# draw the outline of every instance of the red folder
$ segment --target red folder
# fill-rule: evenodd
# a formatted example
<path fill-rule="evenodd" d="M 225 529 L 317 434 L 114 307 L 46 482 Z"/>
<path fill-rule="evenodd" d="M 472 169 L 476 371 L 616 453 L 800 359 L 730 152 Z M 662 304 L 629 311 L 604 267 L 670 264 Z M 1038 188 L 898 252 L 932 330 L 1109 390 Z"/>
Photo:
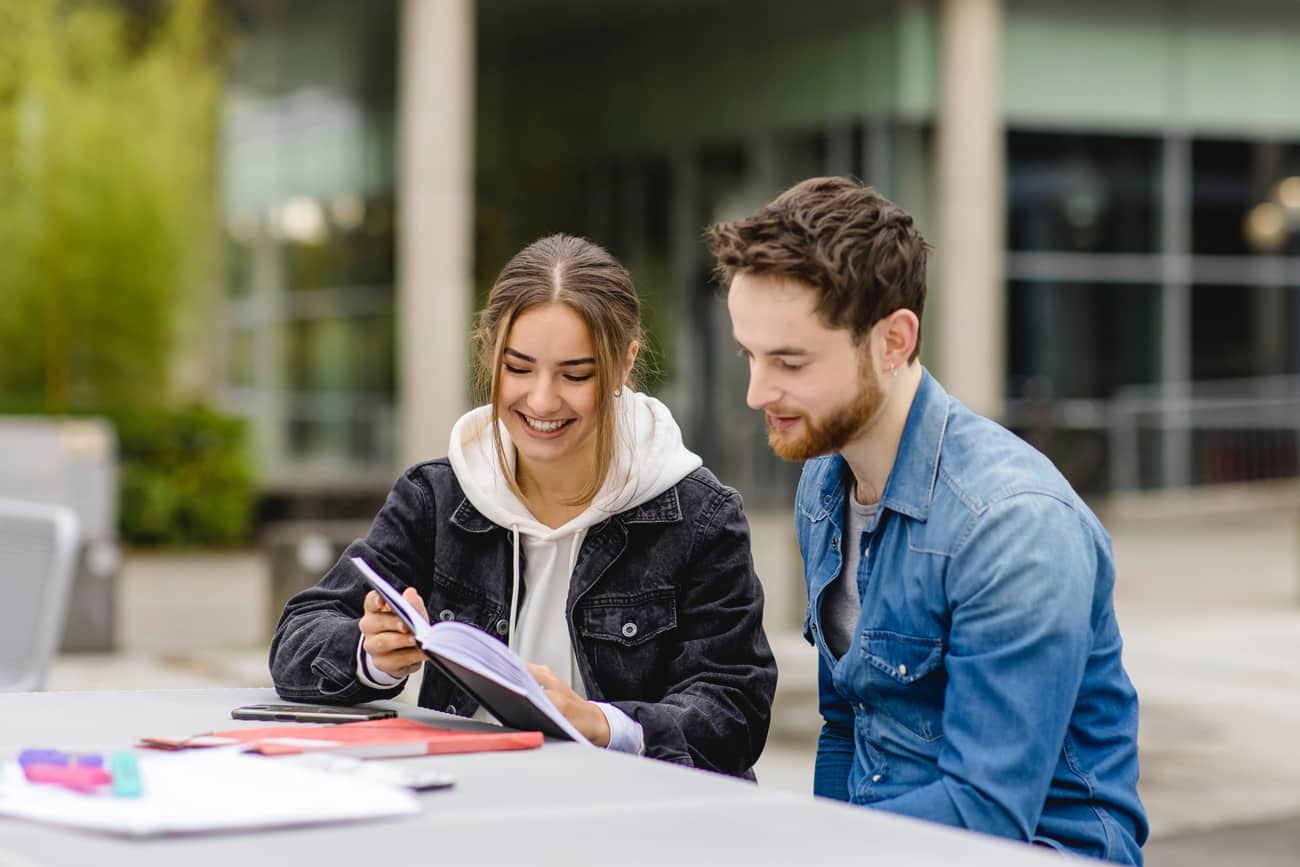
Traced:
<path fill-rule="evenodd" d="M 258 728 L 248 728 L 209 733 L 188 738 L 151 737 L 141 739 L 142 746 L 170 749 L 248 744 L 248 751 L 269 755 L 286 755 L 318 750 L 365 758 L 393 757 L 532 749 L 541 746 L 544 737 L 540 732 L 502 731 L 464 731 L 440 728 L 413 720 L 394 718 L 338 724 L 307 724 L 287 723 Z"/>

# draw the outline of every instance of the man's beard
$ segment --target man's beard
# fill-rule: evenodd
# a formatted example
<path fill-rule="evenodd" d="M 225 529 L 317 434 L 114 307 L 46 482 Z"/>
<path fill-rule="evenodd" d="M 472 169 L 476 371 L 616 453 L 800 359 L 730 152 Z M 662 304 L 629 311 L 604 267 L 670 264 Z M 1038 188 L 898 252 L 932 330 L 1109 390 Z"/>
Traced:
<path fill-rule="evenodd" d="M 800 462 L 839 451 L 869 423 L 880 408 L 882 397 L 869 358 L 860 363 L 858 374 L 859 384 L 857 393 L 847 401 L 829 412 L 823 419 L 815 420 L 805 414 L 800 414 L 805 431 L 801 436 L 791 437 L 781 433 L 768 424 L 768 443 L 777 456 L 789 462 Z"/>

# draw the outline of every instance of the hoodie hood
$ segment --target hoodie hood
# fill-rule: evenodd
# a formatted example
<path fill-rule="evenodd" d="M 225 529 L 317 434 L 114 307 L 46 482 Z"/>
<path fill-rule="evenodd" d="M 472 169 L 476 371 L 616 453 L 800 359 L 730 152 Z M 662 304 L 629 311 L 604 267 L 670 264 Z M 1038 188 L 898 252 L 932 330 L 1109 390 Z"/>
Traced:
<path fill-rule="evenodd" d="M 515 450 L 505 425 L 499 426 L 508 466 L 504 473 L 496 456 L 491 430 L 491 407 L 485 404 L 461 417 L 452 430 L 448 458 L 469 502 L 483 515 L 500 526 L 517 529 L 525 535 L 544 540 L 560 538 L 585 529 L 664 493 L 703 463 L 700 457 L 684 447 L 681 431 L 667 407 L 659 400 L 624 387 L 614 401 L 615 427 L 614 455 L 605 482 L 587 509 L 560 528 L 550 528 L 538 521 L 508 486 L 506 473 L 514 474 Z"/>

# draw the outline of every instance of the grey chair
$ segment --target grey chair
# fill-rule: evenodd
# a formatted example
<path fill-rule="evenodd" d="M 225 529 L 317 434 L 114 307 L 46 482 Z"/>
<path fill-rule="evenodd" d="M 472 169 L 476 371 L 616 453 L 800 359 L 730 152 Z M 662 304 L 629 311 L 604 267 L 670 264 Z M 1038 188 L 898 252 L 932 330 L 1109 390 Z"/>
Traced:
<path fill-rule="evenodd" d="M 0 691 L 35 691 L 43 688 L 47 672 L 63 630 L 79 542 L 79 522 L 71 509 L 55 505 L 0 499 Z"/>

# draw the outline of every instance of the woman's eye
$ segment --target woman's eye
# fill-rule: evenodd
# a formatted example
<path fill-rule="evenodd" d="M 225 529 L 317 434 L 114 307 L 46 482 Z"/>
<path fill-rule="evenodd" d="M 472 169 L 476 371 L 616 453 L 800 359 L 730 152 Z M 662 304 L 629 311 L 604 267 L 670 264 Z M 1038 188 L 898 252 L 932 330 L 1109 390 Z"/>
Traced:
<path fill-rule="evenodd" d="M 778 360 L 778 365 L 781 370 L 788 371 L 799 371 L 804 365 L 791 363 L 783 360 Z"/>
<path fill-rule="evenodd" d="M 593 374 L 566 374 L 565 379 L 571 382 L 575 382 L 576 383 L 588 381 L 592 378 Z"/>
<path fill-rule="evenodd" d="M 516 375 L 528 373 L 527 369 L 516 367 L 505 363 L 504 367 L 507 372 Z"/>

